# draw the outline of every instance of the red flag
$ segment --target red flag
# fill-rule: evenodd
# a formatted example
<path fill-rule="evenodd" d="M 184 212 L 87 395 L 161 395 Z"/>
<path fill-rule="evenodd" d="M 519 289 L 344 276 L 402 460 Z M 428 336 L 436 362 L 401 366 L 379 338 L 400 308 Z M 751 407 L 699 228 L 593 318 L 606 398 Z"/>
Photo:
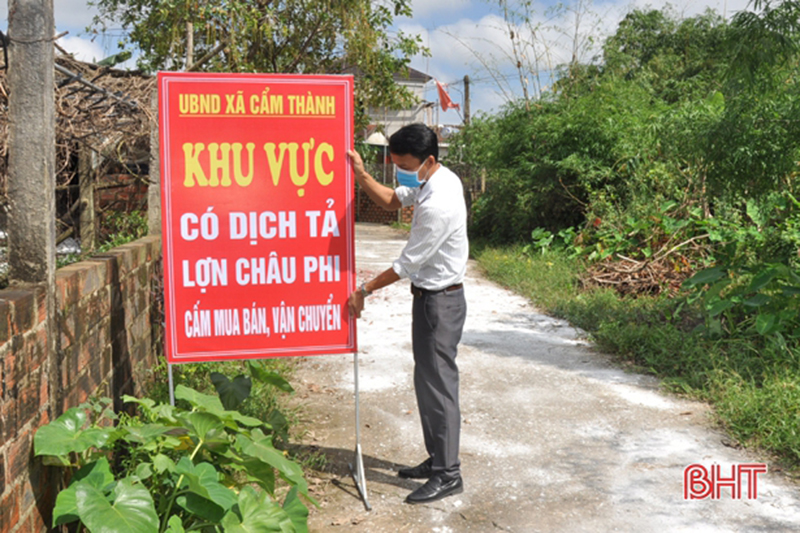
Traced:
<path fill-rule="evenodd" d="M 454 103 L 446 91 L 444 85 L 437 80 L 436 82 L 438 90 L 441 106 L 443 111 L 446 111 L 451 108 L 460 109 L 460 105 L 458 103 Z"/>

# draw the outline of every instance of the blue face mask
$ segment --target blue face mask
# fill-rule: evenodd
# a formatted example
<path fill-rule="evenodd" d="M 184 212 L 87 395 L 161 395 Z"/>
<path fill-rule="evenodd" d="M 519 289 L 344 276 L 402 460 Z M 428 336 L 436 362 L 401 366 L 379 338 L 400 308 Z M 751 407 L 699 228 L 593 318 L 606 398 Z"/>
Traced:
<path fill-rule="evenodd" d="M 399 184 L 406 187 L 415 188 L 420 186 L 424 182 L 419 179 L 419 170 L 424 166 L 424 162 L 417 170 L 413 172 L 401 169 L 395 165 L 397 179 Z"/>

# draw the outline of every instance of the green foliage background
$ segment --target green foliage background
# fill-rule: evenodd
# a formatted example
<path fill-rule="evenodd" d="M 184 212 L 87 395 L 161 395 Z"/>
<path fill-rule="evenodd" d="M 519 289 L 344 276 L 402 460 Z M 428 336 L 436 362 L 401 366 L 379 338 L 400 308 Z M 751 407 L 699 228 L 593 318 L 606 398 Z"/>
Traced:
<path fill-rule="evenodd" d="M 453 143 L 450 160 L 486 170 L 488 190 L 473 205 L 473 253 L 492 277 L 530 297 L 547 312 L 566 318 L 591 334 L 599 346 L 642 370 L 659 375 L 669 387 L 713 402 L 720 421 L 740 442 L 760 446 L 795 466 L 800 465 L 800 417 L 796 409 L 800 376 L 800 203 L 797 190 L 800 147 L 800 2 L 758 0 L 728 21 L 711 11 L 684 20 L 670 10 L 633 10 L 604 43 L 601 61 L 594 65 L 569 65 L 547 93 L 536 102 L 511 104 L 495 116 L 479 116 Z M 587 273 L 598 265 L 621 260 L 658 264 L 685 279 L 680 294 L 621 296 L 611 290 L 586 287 Z"/>

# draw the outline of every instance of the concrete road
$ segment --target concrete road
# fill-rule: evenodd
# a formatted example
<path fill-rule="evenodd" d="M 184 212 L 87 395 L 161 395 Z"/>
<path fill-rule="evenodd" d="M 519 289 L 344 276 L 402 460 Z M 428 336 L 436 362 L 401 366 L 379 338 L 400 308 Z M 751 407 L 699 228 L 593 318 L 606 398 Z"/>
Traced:
<path fill-rule="evenodd" d="M 411 295 L 406 281 L 373 294 L 359 324 L 361 407 L 361 435 L 371 512 L 365 511 L 347 471 L 355 441 L 352 356 L 327 356 L 303 359 L 297 374 L 297 402 L 302 404 L 310 430 L 302 442 L 309 448 L 326 454 L 328 467 L 309 476 L 322 508 L 312 510 L 309 522 L 312 531 L 417 532 L 501 531 L 524 532 L 772 532 L 800 531 L 800 488 L 775 472 L 758 476 L 757 498 L 750 500 L 746 483 L 740 499 L 732 499 L 730 489 L 722 489 L 722 499 L 683 500 L 684 467 L 691 464 L 720 465 L 727 476 L 733 464 L 764 462 L 765 458 L 731 447 L 729 440 L 712 426 L 708 406 L 660 393 L 655 379 L 623 371 L 596 350 L 570 324 L 541 314 L 525 299 L 486 280 L 472 263 L 465 283 L 469 311 L 458 359 L 461 376 L 463 494 L 424 506 L 409 506 L 402 501 L 420 482 L 396 478 L 396 469 L 425 459 L 413 387 L 410 330 Z M 383 226 L 359 225 L 357 229 L 357 264 L 360 279 L 386 269 L 402 249 L 406 236 Z"/>

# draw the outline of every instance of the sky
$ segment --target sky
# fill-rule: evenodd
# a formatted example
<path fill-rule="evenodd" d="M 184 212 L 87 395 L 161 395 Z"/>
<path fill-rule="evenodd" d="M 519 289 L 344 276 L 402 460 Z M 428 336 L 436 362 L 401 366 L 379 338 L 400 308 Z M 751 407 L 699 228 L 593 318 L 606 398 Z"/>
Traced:
<path fill-rule="evenodd" d="M 569 61 L 573 53 L 574 43 L 578 42 L 578 58 L 590 62 L 598 53 L 603 39 L 614 32 L 619 22 L 633 9 L 651 7 L 659 10 L 668 4 L 678 13 L 688 17 L 701 13 L 710 8 L 730 16 L 746 8 L 750 0 L 561 0 L 533 0 L 529 15 L 530 25 L 514 20 L 509 25 L 505 20 L 498 0 L 411 0 L 414 16 L 396 18 L 393 30 L 420 36 L 423 45 L 430 49 L 431 57 L 413 57 L 411 66 L 430 75 L 448 86 L 448 91 L 453 101 L 463 104 L 463 76 L 470 75 L 471 112 L 496 113 L 505 103 L 523 96 L 523 82 L 531 95 L 539 88 L 547 89 L 551 68 Z M 57 33 L 68 31 L 67 35 L 59 39 L 59 44 L 82 60 L 98 60 L 118 52 L 118 36 L 93 35 L 86 31 L 97 11 L 85 0 L 54 0 Z M 534 56 L 538 56 L 539 82 L 528 76 L 526 81 L 520 81 L 515 59 L 531 64 Z M 442 111 L 439 106 L 438 122 L 444 124 L 460 124 L 463 116 L 455 110 Z M 7 28 L 8 0 L 0 0 L 1 29 Z M 438 102 L 436 87 L 432 81 L 426 88 L 425 99 Z M 510 37 L 513 32 L 518 47 L 516 59 Z M 553 7 L 557 4 L 566 4 L 570 9 L 559 12 Z M 512 7 L 521 4 L 521 0 L 509 0 L 505 3 Z M 581 15 L 576 38 L 576 11 Z M 534 49 L 527 44 L 536 42 Z"/>

